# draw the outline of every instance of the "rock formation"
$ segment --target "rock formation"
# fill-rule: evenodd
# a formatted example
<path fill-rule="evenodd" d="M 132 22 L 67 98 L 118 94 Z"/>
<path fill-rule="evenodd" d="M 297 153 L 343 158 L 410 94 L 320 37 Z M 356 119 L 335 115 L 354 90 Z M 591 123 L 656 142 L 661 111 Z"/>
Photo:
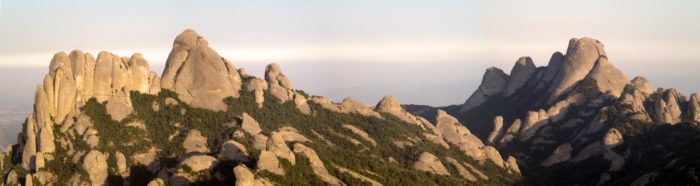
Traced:
<path fill-rule="evenodd" d="M 688 105 L 688 112 L 687 110 L 688 116 L 688 120 L 698 123 L 700 123 L 700 98 L 699 98 L 697 93 L 693 93 L 692 95 L 691 93 L 690 99 Z"/>
<path fill-rule="evenodd" d="M 178 93 L 180 100 L 193 106 L 203 108 L 220 111 L 226 109 L 226 105 L 221 101 L 228 96 L 238 97 L 242 84 L 242 80 L 236 69 L 226 60 L 208 46 L 208 41 L 206 40 L 193 30 L 189 29 L 178 35 L 173 44 L 173 48 L 168 57 L 162 79 L 160 84 L 162 88 L 171 89 Z"/>
<path fill-rule="evenodd" d="M 309 162 L 313 172 L 322 179 L 321 180 L 330 185 L 346 185 L 335 177 L 330 174 L 326 169 L 324 164 L 313 149 L 307 147 L 299 143 L 294 144 L 294 152 L 303 156 L 309 159 Z"/>
<path fill-rule="evenodd" d="M 502 132 L 503 122 L 503 117 L 501 116 L 496 116 L 498 117 L 494 118 L 493 125 L 493 130 L 489 135 L 487 139 L 487 143 L 489 144 L 493 144 L 496 139 L 500 136 Z"/>
<path fill-rule="evenodd" d="M 620 96 L 624 88 L 629 82 L 628 78 L 618 69 L 613 66 L 608 60 L 607 56 L 600 56 L 597 61 L 593 69 L 589 73 L 588 77 L 589 77 L 595 80 L 600 91 L 605 92 L 610 92 L 613 96 L 618 97 Z"/>
<path fill-rule="evenodd" d="M 502 71 L 502 70 L 495 67 L 490 67 L 492 68 L 487 69 L 483 76 L 481 84 L 478 88 L 460 108 L 460 111 L 465 112 L 474 108 L 480 105 L 486 101 L 490 97 L 501 93 L 505 90 L 507 81 L 509 76 Z"/>
<path fill-rule="evenodd" d="M 427 152 L 423 152 L 419 157 L 417 161 L 415 162 L 413 166 L 416 170 L 428 172 L 433 174 L 444 175 L 450 175 L 450 174 L 445 167 L 440 161 L 437 157 L 432 154 Z"/>
<path fill-rule="evenodd" d="M 553 85 L 550 90 L 552 93 L 548 101 L 550 103 L 554 102 L 559 96 L 567 92 L 579 81 L 585 78 L 594 66 L 596 62 L 602 56 L 606 56 L 604 49 L 604 45 L 600 42 L 594 39 L 586 37 L 578 39 L 574 38 L 569 41 L 569 45 L 562 66 L 562 70 L 557 75 L 553 81 Z"/>
<path fill-rule="evenodd" d="M 525 84 L 535 72 L 537 68 L 530 57 L 521 57 L 516 62 L 512 69 L 506 85 L 505 96 L 509 96 L 511 95 Z"/>

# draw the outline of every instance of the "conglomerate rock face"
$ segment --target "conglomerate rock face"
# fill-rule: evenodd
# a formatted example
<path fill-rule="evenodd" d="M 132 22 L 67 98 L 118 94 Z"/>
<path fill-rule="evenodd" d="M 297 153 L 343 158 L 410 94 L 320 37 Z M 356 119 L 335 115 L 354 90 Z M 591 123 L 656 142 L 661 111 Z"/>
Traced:
<path fill-rule="evenodd" d="M 193 106 L 213 110 L 225 110 L 226 106 L 222 101 L 225 97 L 238 97 L 241 89 L 242 83 L 241 77 L 235 67 L 216 52 L 208 46 L 208 41 L 206 40 L 193 30 L 188 29 L 181 33 L 175 40 L 173 44 L 173 48 L 167 60 L 166 65 L 160 85 L 163 88 L 174 90 L 180 96 L 180 100 Z"/>

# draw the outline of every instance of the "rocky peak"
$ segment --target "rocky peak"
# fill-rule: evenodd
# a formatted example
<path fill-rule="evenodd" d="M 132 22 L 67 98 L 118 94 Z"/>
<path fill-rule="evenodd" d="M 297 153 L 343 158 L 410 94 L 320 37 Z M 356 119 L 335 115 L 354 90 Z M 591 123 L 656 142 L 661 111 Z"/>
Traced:
<path fill-rule="evenodd" d="M 551 94 L 548 102 L 551 103 L 561 95 L 567 92 L 579 81 L 585 78 L 593 68 L 595 64 L 601 56 L 605 56 L 604 45 L 597 40 L 586 37 L 578 39 L 575 38 L 570 40 L 568 49 L 562 65 L 562 71 L 558 73 L 553 82 L 553 85 L 550 90 Z"/>
<path fill-rule="evenodd" d="M 598 87 L 602 92 L 608 92 L 615 96 L 619 98 L 624 88 L 629 82 L 628 78 L 618 69 L 611 64 L 606 56 L 602 56 L 598 58 L 598 59 L 594 67 L 590 72 L 588 77 L 595 79 Z"/>
<path fill-rule="evenodd" d="M 236 69 L 226 60 L 208 46 L 208 42 L 193 30 L 187 29 L 177 36 L 173 44 L 173 48 L 167 60 L 161 83 L 162 88 L 174 90 L 179 96 L 182 101 L 196 107 L 214 110 L 224 110 L 227 106 L 221 101 L 228 96 L 238 97 L 242 84 L 242 80 Z"/>
<path fill-rule="evenodd" d="M 546 81 L 544 82 L 549 82 L 553 81 L 553 80 L 562 67 L 564 58 L 564 56 L 561 52 L 557 51 L 558 52 L 553 53 L 548 64 L 543 73 L 541 80 Z"/>
<path fill-rule="evenodd" d="M 278 64 L 272 63 L 267 66 L 265 72 L 265 79 L 267 82 L 271 94 L 279 99 L 283 102 L 288 100 L 292 100 L 294 96 L 294 92 L 292 90 L 292 84 L 290 80 L 283 74 L 281 69 Z"/>
<path fill-rule="evenodd" d="M 658 92 L 659 96 L 656 97 L 654 106 L 654 117 L 655 121 L 671 124 L 675 124 L 681 121 L 682 112 L 680 108 L 680 102 L 685 102 L 685 98 L 673 88 L 664 91 Z"/>
<path fill-rule="evenodd" d="M 638 90 L 645 94 L 645 95 L 649 95 L 654 92 L 652 92 L 652 87 L 650 82 L 645 77 L 641 76 L 638 76 L 631 80 L 632 85 Z"/>
<path fill-rule="evenodd" d="M 524 85 L 525 85 L 530 78 L 535 72 L 537 68 L 530 57 L 525 56 L 519 58 L 516 62 L 511 71 L 506 87 L 506 91 L 504 96 L 509 96 L 513 94 L 517 90 Z"/>
<path fill-rule="evenodd" d="M 411 114 L 402 108 L 399 101 L 395 97 L 391 96 L 385 96 L 378 103 L 375 107 L 375 111 L 389 113 L 406 122 L 423 126 L 432 125 L 426 121 L 422 118 L 417 117 Z"/>
<path fill-rule="evenodd" d="M 465 112 L 480 105 L 486 101 L 490 96 L 501 94 L 505 89 L 507 81 L 509 76 L 500 69 L 495 67 L 492 67 L 487 69 L 483 76 L 480 86 L 478 88 L 461 107 L 459 111 Z"/>

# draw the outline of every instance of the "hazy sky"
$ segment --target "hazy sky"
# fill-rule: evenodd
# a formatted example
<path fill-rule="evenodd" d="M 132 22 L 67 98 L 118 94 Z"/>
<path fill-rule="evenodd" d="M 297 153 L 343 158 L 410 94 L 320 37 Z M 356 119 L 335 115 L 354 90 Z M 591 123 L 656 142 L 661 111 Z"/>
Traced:
<path fill-rule="evenodd" d="M 34 85 L 39 83 L 54 52 L 78 49 L 96 54 L 102 49 L 126 56 L 136 52 L 142 52 L 159 74 L 176 35 L 186 28 L 193 28 L 206 38 L 212 47 L 239 67 L 261 76 L 265 63 L 278 62 L 298 88 L 337 100 L 350 95 L 371 104 L 387 94 L 395 95 L 404 103 L 441 105 L 462 103 L 478 85 L 486 67 L 497 66 L 508 72 L 518 56 L 532 56 L 538 66 L 545 65 L 553 51 L 565 51 L 569 38 L 587 36 L 599 39 L 605 44 L 610 60 L 631 78 L 640 75 L 648 77 L 655 86 L 676 87 L 685 93 L 700 92 L 696 83 L 700 76 L 700 6 L 700 1 L 602 1 L 426 1 L 336 1 L 320 0 L 298 1 L 168 1 L 62 1 L 0 0 L 0 82 L 0 86 L 17 88 L 0 90 L 0 103 L 25 99 L 30 103 Z"/>

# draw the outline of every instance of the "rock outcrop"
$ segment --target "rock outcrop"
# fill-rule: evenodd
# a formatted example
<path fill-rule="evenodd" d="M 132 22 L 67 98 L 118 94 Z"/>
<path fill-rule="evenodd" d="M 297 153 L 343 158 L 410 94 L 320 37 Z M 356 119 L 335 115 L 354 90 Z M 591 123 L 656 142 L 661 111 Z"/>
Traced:
<path fill-rule="evenodd" d="M 654 117 L 655 121 L 671 124 L 675 124 L 681 121 L 681 116 L 682 112 L 681 110 L 679 101 L 684 101 L 680 100 L 681 96 L 675 89 L 669 89 L 662 92 L 656 92 L 660 94 L 655 101 L 654 106 Z"/>
<path fill-rule="evenodd" d="M 415 124 L 420 125 L 418 126 L 433 125 L 428 122 L 422 118 L 413 115 L 404 110 L 401 106 L 399 102 L 395 97 L 391 96 L 385 96 L 378 103 L 375 107 L 375 111 L 380 112 L 388 113 L 408 123 Z"/>
<path fill-rule="evenodd" d="M 687 113 L 688 117 L 687 116 L 688 120 L 693 122 L 700 123 L 700 99 L 697 93 L 693 93 L 692 95 L 691 93 L 690 99 L 688 103 L 688 109 Z"/>
<path fill-rule="evenodd" d="M 447 142 L 457 146 L 467 155 L 471 157 L 476 160 L 483 160 L 487 157 L 484 151 L 483 152 L 484 144 L 474 135 L 455 118 L 449 115 L 445 112 L 438 109 L 436 119 L 436 130 L 439 131 Z"/>
<path fill-rule="evenodd" d="M 588 75 L 589 78 L 596 80 L 597 85 L 600 91 L 604 92 L 608 92 L 612 95 L 619 98 L 625 86 L 630 83 L 627 77 L 618 69 L 611 64 L 606 56 L 600 56 L 597 61 L 595 65 Z M 639 86 L 644 86 L 643 84 Z M 646 89 L 646 87 L 643 88 Z"/>
<path fill-rule="evenodd" d="M 183 148 L 185 149 L 185 153 L 192 153 L 194 152 L 201 153 L 205 154 L 209 152 L 209 148 L 207 146 L 207 138 L 203 136 L 199 130 L 193 129 L 187 135 L 183 143 Z"/>
<path fill-rule="evenodd" d="M 632 85 L 640 91 L 645 95 L 649 95 L 654 92 L 652 92 L 652 88 L 651 84 L 647 78 L 640 76 L 638 76 L 631 80 Z"/>
<path fill-rule="evenodd" d="M 468 99 L 460 108 L 460 112 L 465 112 L 474 108 L 480 105 L 486 101 L 490 97 L 494 95 L 501 94 L 505 90 L 508 80 L 509 76 L 502 71 L 502 70 L 495 67 L 490 67 L 492 68 L 488 68 L 483 76 L 480 86 L 478 88 Z"/>
<path fill-rule="evenodd" d="M 238 97 L 242 84 L 241 78 L 234 66 L 209 47 L 207 41 L 193 30 L 189 29 L 178 35 L 173 44 L 173 48 L 168 57 L 162 79 L 160 83 L 162 88 L 171 89 L 178 93 L 180 100 L 195 107 L 203 108 L 220 111 L 225 110 L 227 106 L 223 103 L 223 99 L 230 96 L 234 97 Z"/>
<path fill-rule="evenodd" d="M 574 38 L 569 41 L 569 45 L 563 62 L 561 71 L 557 75 L 553 81 L 553 85 L 550 90 L 551 94 L 547 102 L 552 103 L 563 94 L 571 90 L 572 87 L 578 82 L 586 77 L 593 68 L 596 62 L 602 56 L 606 56 L 604 49 L 604 45 L 597 40 L 586 37 L 578 39 Z"/>
<path fill-rule="evenodd" d="M 265 79 L 269 87 L 270 93 L 277 98 L 282 102 L 285 102 L 293 99 L 294 93 L 292 90 L 292 84 L 290 80 L 283 74 L 281 69 L 278 64 L 272 63 L 266 67 L 265 74 Z"/>
<path fill-rule="evenodd" d="M 266 150 L 276 155 L 277 157 L 282 158 L 288 160 L 293 166 L 296 162 L 296 159 L 294 154 L 290 148 L 289 150 L 289 148 L 285 142 L 283 137 L 280 133 L 276 132 L 272 132 L 269 137 L 267 142 L 267 146 Z"/>
<path fill-rule="evenodd" d="M 433 174 L 442 175 L 450 175 L 450 173 L 449 172 L 438 158 L 432 154 L 427 152 L 422 152 L 417 161 L 413 164 L 413 166 L 416 170 L 428 172 Z"/>
<path fill-rule="evenodd" d="M 555 149 L 547 159 L 543 162 L 542 163 L 543 166 L 549 166 L 562 162 L 567 161 L 571 159 L 571 154 L 572 148 L 571 144 L 567 143 L 566 143 L 562 145 L 561 145 Z"/>
<path fill-rule="evenodd" d="M 498 116 L 494 118 L 493 125 L 493 129 L 491 133 L 489 135 L 487 139 L 487 143 L 489 144 L 493 144 L 502 132 L 503 122 L 503 118 L 502 116 Z"/>
<path fill-rule="evenodd" d="M 108 173 L 107 155 L 95 150 L 93 150 L 86 154 L 84 158 L 82 167 L 88 174 L 90 183 L 93 185 L 102 185 L 106 184 Z"/>
<path fill-rule="evenodd" d="M 307 158 L 308 158 L 312 170 L 321 180 L 330 185 L 346 185 L 334 176 L 329 173 L 326 169 L 324 164 L 318 156 L 314 150 L 299 143 L 296 143 L 293 148 L 294 148 L 294 152 Z"/>
<path fill-rule="evenodd" d="M 257 170 L 260 171 L 267 171 L 274 174 L 281 175 L 285 175 L 286 171 L 281 167 L 279 160 L 275 154 L 271 152 L 266 150 L 262 150 L 260 153 L 257 164 Z"/>
<path fill-rule="evenodd" d="M 248 153 L 244 145 L 238 142 L 231 140 L 228 141 L 224 142 L 224 143 L 221 148 L 221 150 L 219 156 L 228 160 L 246 163 L 252 160 L 248 157 Z"/>
<path fill-rule="evenodd" d="M 530 57 L 520 57 L 516 62 L 512 69 L 506 85 L 506 90 L 505 88 L 504 96 L 509 96 L 516 92 L 520 88 L 526 84 L 530 78 L 535 72 L 537 68 Z"/>

